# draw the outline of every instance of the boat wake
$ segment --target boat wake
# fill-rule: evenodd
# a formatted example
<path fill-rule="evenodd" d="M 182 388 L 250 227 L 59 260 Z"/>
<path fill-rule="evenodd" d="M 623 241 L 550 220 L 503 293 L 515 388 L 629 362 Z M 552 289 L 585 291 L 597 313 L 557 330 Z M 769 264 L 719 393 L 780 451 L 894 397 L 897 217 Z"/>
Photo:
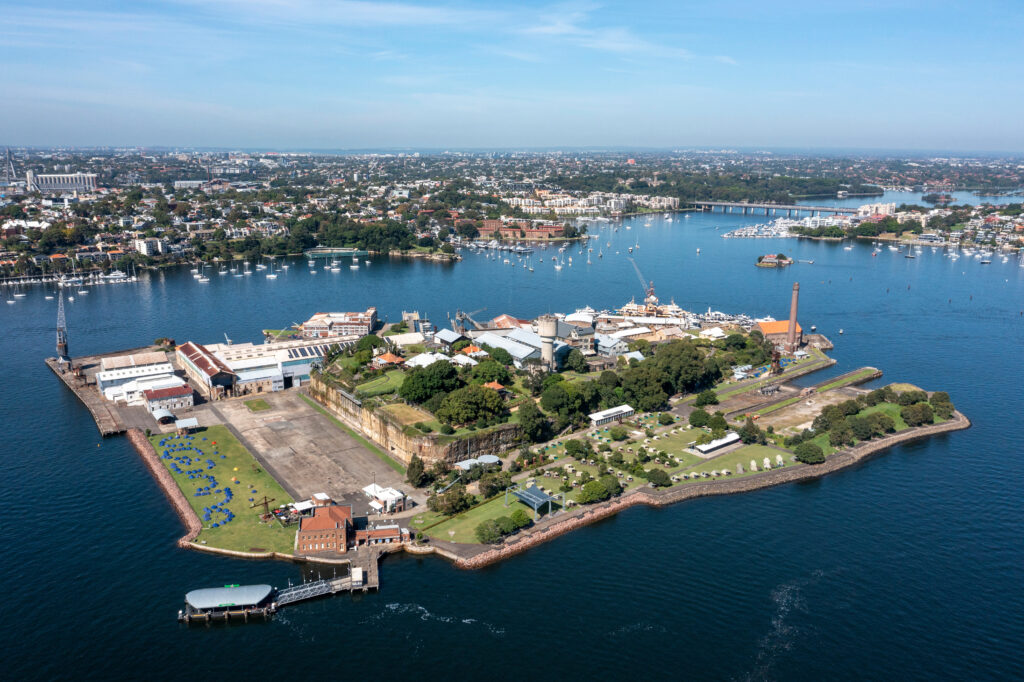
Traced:
<path fill-rule="evenodd" d="M 800 614 L 809 612 L 803 594 L 803 589 L 818 582 L 826 575 L 823 570 L 815 570 L 810 577 L 779 585 L 772 590 L 771 597 L 774 607 L 770 629 L 758 642 L 758 648 L 753 669 L 738 678 L 746 682 L 773 679 L 773 669 L 780 655 L 792 649 L 803 629 L 792 622 Z"/>
<path fill-rule="evenodd" d="M 387 603 L 382 612 L 371 616 L 368 620 L 379 620 L 396 616 L 413 616 L 424 622 L 438 622 L 455 625 L 459 624 L 471 626 L 479 626 L 483 628 L 491 635 L 495 637 L 503 637 L 506 629 L 472 618 L 463 618 L 452 616 L 447 616 L 433 613 L 423 606 L 415 603 Z"/>

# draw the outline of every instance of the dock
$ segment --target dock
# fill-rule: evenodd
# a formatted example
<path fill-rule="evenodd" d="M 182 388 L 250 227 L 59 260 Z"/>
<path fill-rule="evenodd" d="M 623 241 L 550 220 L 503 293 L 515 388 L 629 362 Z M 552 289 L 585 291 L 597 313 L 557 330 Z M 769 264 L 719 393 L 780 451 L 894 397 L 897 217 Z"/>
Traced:
<path fill-rule="evenodd" d="M 79 399 L 90 412 L 102 437 L 125 433 L 127 428 L 116 408 L 102 398 L 96 387 L 95 383 L 89 383 L 87 374 L 78 369 L 73 369 L 66 363 L 60 363 L 57 358 L 53 357 L 45 359 L 47 365 Z"/>
<path fill-rule="evenodd" d="M 354 549 L 355 559 L 345 561 L 350 567 L 349 575 L 308 581 L 277 590 L 268 586 L 251 586 L 229 585 L 222 588 L 209 588 L 192 591 L 185 596 L 186 607 L 178 612 L 178 621 L 187 624 L 238 621 L 247 622 L 254 618 L 268 619 L 282 607 L 305 601 L 338 594 L 374 591 L 379 590 L 379 562 L 383 552 L 371 547 Z"/>

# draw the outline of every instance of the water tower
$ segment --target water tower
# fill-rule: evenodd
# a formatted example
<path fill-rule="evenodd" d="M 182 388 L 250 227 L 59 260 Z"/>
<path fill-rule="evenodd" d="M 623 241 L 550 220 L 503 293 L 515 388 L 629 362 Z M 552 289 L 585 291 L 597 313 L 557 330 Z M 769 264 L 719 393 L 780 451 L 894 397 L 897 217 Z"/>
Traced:
<path fill-rule="evenodd" d="M 551 315 L 543 315 L 538 318 L 537 322 L 538 334 L 541 339 L 541 357 L 542 365 L 549 370 L 554 370 L 554 343 L 557 336 L 557 318 Z"/>

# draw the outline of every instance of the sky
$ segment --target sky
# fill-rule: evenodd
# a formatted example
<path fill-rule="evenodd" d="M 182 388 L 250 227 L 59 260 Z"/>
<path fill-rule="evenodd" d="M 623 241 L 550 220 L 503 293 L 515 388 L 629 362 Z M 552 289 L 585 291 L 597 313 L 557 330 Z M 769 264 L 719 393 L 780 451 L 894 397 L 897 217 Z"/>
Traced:
<path fill-rule="evenodd" d="M 341 0 L 227 0 L 0 2 L 0 144 L 52 146 L 165 146 L 290 149 L 655 148 L 809 148 L 932 149 L 1015 153 L 1024 151 L 1023 0 L 958 2 L 901 0 L 749 0 L 621 2 L 376 2 Z"/>

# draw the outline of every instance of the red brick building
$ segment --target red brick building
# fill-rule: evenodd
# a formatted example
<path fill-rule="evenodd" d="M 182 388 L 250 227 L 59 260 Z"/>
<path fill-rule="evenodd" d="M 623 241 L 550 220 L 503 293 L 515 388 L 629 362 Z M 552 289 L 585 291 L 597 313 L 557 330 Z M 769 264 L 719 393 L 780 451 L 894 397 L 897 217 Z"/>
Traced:
<path fill-rule="evenodd" d="M 314 516 L 302 518 L 296 537 L 296 553 L 301 554 L 324 553 L 345 553 L 348 547 L 352 522 L 352 508 L 347 505 L 315 506 Z"/>

